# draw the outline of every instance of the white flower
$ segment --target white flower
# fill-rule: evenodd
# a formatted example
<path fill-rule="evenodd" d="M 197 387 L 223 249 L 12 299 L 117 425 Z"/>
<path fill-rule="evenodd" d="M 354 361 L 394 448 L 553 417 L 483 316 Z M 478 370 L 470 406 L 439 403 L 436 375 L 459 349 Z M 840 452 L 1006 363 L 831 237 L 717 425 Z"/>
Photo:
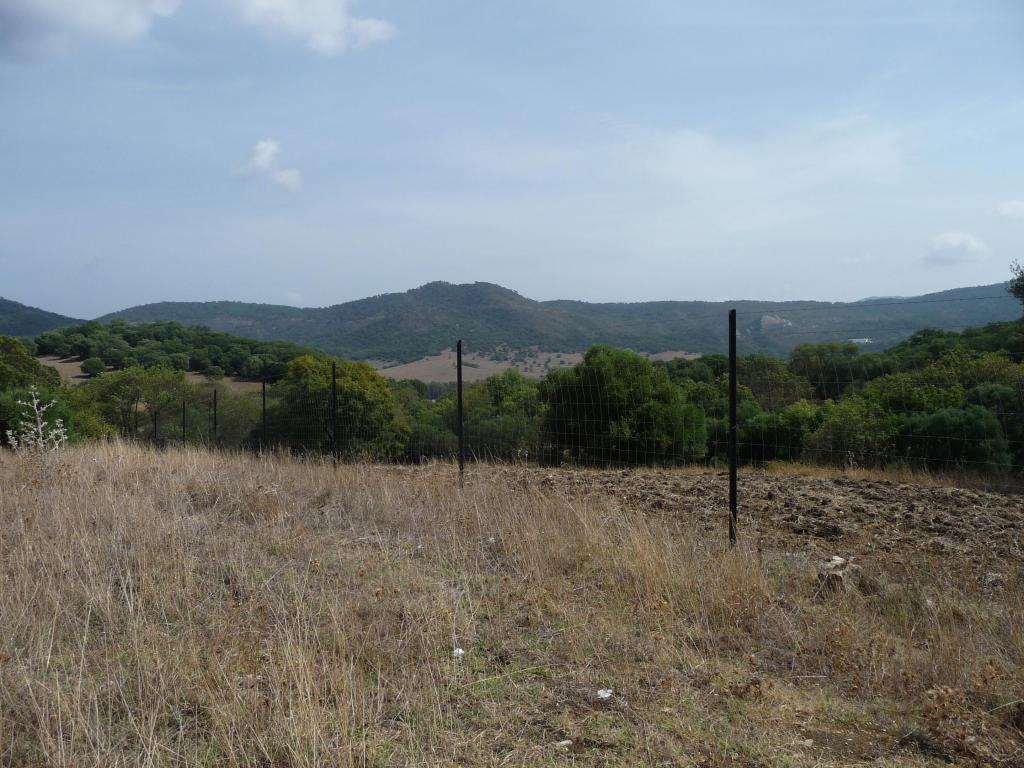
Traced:
<path fill-rule="evenodd" d="M 454 647 L 452 654 L 453 658 L 457 661 L 461 661 L 465 655 L 465 650 L 459 647 Z"/>
<path fill-rule="evenodd" d="M 26 401 L 18 400 L 17 404 L 26 410 L 19 423 L 17 432 L 10 430 L 6 431 L 7 442 L 15 450 L 29 450 L 44 453 L 56 453 L 66 444 L 68 436 L 66 428 L 61 419 L 56 419 L 50 424 L 46 422 L 45 414 L 54 405 L 55 401 L 44 403 L 39 397 L 39 393 L 35 386 L 31 386 L 29 390 L 30 398 Z"/>
<path fill-rule="evenodd" d="M 614 693 L 613 689 L 599 689 L 597 692 L 597 698 L 600 700 L 607 700 L 611 698 Z"/>

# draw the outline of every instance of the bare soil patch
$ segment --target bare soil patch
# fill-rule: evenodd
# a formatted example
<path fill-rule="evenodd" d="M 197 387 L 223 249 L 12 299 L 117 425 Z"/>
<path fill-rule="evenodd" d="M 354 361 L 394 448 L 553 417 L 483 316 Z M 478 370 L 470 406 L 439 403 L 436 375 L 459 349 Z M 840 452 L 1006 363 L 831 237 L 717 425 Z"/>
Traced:
<path fill-rule="evenodd" d="M 817 560 L 833 555 L 850 557 L 869 566 L 909 574 L 919 564 L 941 556 L 949 577 L 985 590 L 1000 585 L 1024 565 L 1024 496 L 1019 494 L 846 476 L 838 471 L 831 476 L 777 474 L 745 469 L 739 476 L 739 536 L 762 551 L 772 550 Z M 497 470 L 526 485 L 544 488 L 576 498 L 598 498 L 626 509 L 687 521 L 712 540 L 726 540 L 728 517 L 728 477 L 724 472 L 695 470 L 592 470 L 507 467 Z"/>
<path fill-rule="evenodd" d="M 466 352 L 463 357 L 463 379 L 468 382 L 479 381 L 512 368 L 529 377 L 539 379 L 552 369 L 576 365 L 583 359 L 582 352 L 550 352 L 534 349 L 518 354 L 511 352 L 507 359 L 497 359 L 492 356 Z M 396 364 L 378 360 L 367 360 L 377 371 L 393 380 L 411 379 L 429 382 L 452 382 L 456 380 L 456 352 L 452 349 L 446 349 L 440 354 L 405 364 Z M 680 351 L 667 351 L 658 353 L 640 353 L 649 359 L 665 361 L 678 358 L 697 359 L 699 354 Z"/>
<path fill-rule="evenodd" d="M 57 370 L 60 374 L 62 380 L 67 383 L 74 384 L 88 379 L 88 376 L 84 375 L 81 370 L 81 360 L 74 358 L 61 358 L 57 356 L 50 355 L 48 356 L 41 356 L 38 358 L 40 362 Z"/>
<path fill-rule="evenodd" d="M 40 362 L 58 370 L 63 381 L 71 385 L 79 384 L 90 379 L 80 371 L 82 361 L 76 358 L 60 358 L 56 356 L 39 356 Z M 219 380 L 227 388 L 236 393 L 255 393 L 261 390 L 262 383 L 233 377 L 224 377 Z M 203 374 L 195 372 L 186 372 L 186 379 L 195 384 L 208 384 L 211 380 Z"/>

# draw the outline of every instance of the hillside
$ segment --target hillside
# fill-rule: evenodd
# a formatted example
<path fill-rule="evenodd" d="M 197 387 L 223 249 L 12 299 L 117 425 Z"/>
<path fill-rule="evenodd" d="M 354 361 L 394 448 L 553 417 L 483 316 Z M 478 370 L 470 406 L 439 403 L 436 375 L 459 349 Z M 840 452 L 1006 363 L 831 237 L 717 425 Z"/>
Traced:
<path fill-rule="evenodd" d="M 957 289 L 917 297 L 871 299 L 853 303 L 740 301 L 731 302 L 673 301 L 634 303 L 592 303 L 562 300 L 539 302 L 497 285 L 486 283 L 457 285 L 437 281 L 403 293 L 387 294 L 323 308 L 300 308 L 236 302 L 185 303 L 169 302 L 133 307 L 99 319 L 141 322 L 172 320 L 264 340 L 287 340 L 351 358 L 408 362 L 440 353 L 461 336 L 469 349 L 486 353 L 502 349 L 579 352 L 600 341 L 645 352 L 680 350 L 705 353 L 725 350 L 727 309 L 734 306 L 740 313 L 741 346 L 745 352 L 786 353 L 799 343 L 868 338 L 874 348 L 885 348 L 924 326 L 951 330 L 1019 317 L 1020 307 L 1001 284 Z"/>
<path fill-rule="evenodd" d="M 0 334 L 15 336 L 30 336 L 53 329 L 82 322 L 79 320 L 33 307 L 0 297 Z"/>

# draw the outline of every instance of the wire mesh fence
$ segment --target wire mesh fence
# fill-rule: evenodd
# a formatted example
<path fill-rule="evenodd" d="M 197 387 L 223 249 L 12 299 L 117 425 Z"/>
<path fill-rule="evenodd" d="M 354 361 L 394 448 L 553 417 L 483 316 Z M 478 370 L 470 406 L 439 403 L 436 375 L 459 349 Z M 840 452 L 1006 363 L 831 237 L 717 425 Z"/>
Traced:
<path fill-rule="evenodd" d="M 536 379 L 510 369 L 473 383 L 387 382 L 364 364 L 303 358 L 276 379 L 256 383 L 241 393 L 218 383 L 124 405 L 117 414 L 125 434 L 156 441 L 334 456 L 338 460 L 417 462 L 431 459 L 514 462 L 587 467 L 681 466 L 699 464 L 725 467 L 731 463 L 730 434 L 734 437 L 735 462 L 744 465 L 795 462 L 839 467 L 976 473 L 992 477 L 1019 478 L 1024 471 L 1024 331 L 1020 321 L 962 330 L 887 329 L 885 341 L 859 335 L 879 308 L 879 302 L 844 306 L 846 322 L 838 323 L 832 311 L 825 329 L 812 316 L 821 307 L 796 307 L 791 312 L 804 314 L 798 329 L 782 312 L 769 318 L 757 311 L 737 312 L 734 330 L 721 318 L 734 351 L 655 362 L 627 350 L 597 344 L 572 365 L 552 368 Z M 785 347 L 786 355 L 764 351 Z"/>
<path fill-rule="evenodd" d="M 785 360 L 754 352 L 756 334 L 739 334 L 738 450 L 742 461 L 760 464 L 775 461 L 803 462 L 850 468 L 896 469 L 948 473 L 973 473 L 1010 479 L 1024 471 L 1024 368 L 1021 364 L 1020 322 L 963 331 L 900 329 L 906 338 L 890 347 L 878 344 L 875 338 L 859 335 L 864 324 L 856 315 L 871 312 L 871 307 L 850 307 L 848 324 L 830 331 L 831 341 L 797 344 Z"/>

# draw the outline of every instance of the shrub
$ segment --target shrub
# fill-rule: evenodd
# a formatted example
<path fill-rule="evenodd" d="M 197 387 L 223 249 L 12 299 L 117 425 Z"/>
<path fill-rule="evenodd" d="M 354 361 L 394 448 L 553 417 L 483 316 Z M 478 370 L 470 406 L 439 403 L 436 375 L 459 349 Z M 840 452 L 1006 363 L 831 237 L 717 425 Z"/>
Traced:
<path fill-rule="evenodd" d="M 106 371 L 106 366 L 103 360 L 97 357 L 92 357 L 84 361 L 81 365 L 82 373 L 90 377 L 94 377 L 99 375 Z"/>
<path fill-rule="evenodd" d="M 540 393 L 546 408 L 544 423 L 547 441 L 556 455 L 581 464 L 605 463 L 620 464 L 667 463 L 704 457 L 707 447 L 707 434 L 703 409 L 685 401 L 679 388 L 673 385 L 665 369 L 632 352 L 601 345 L 591 348 L 577 366 L 551 372 L 541 384 Z"/>

